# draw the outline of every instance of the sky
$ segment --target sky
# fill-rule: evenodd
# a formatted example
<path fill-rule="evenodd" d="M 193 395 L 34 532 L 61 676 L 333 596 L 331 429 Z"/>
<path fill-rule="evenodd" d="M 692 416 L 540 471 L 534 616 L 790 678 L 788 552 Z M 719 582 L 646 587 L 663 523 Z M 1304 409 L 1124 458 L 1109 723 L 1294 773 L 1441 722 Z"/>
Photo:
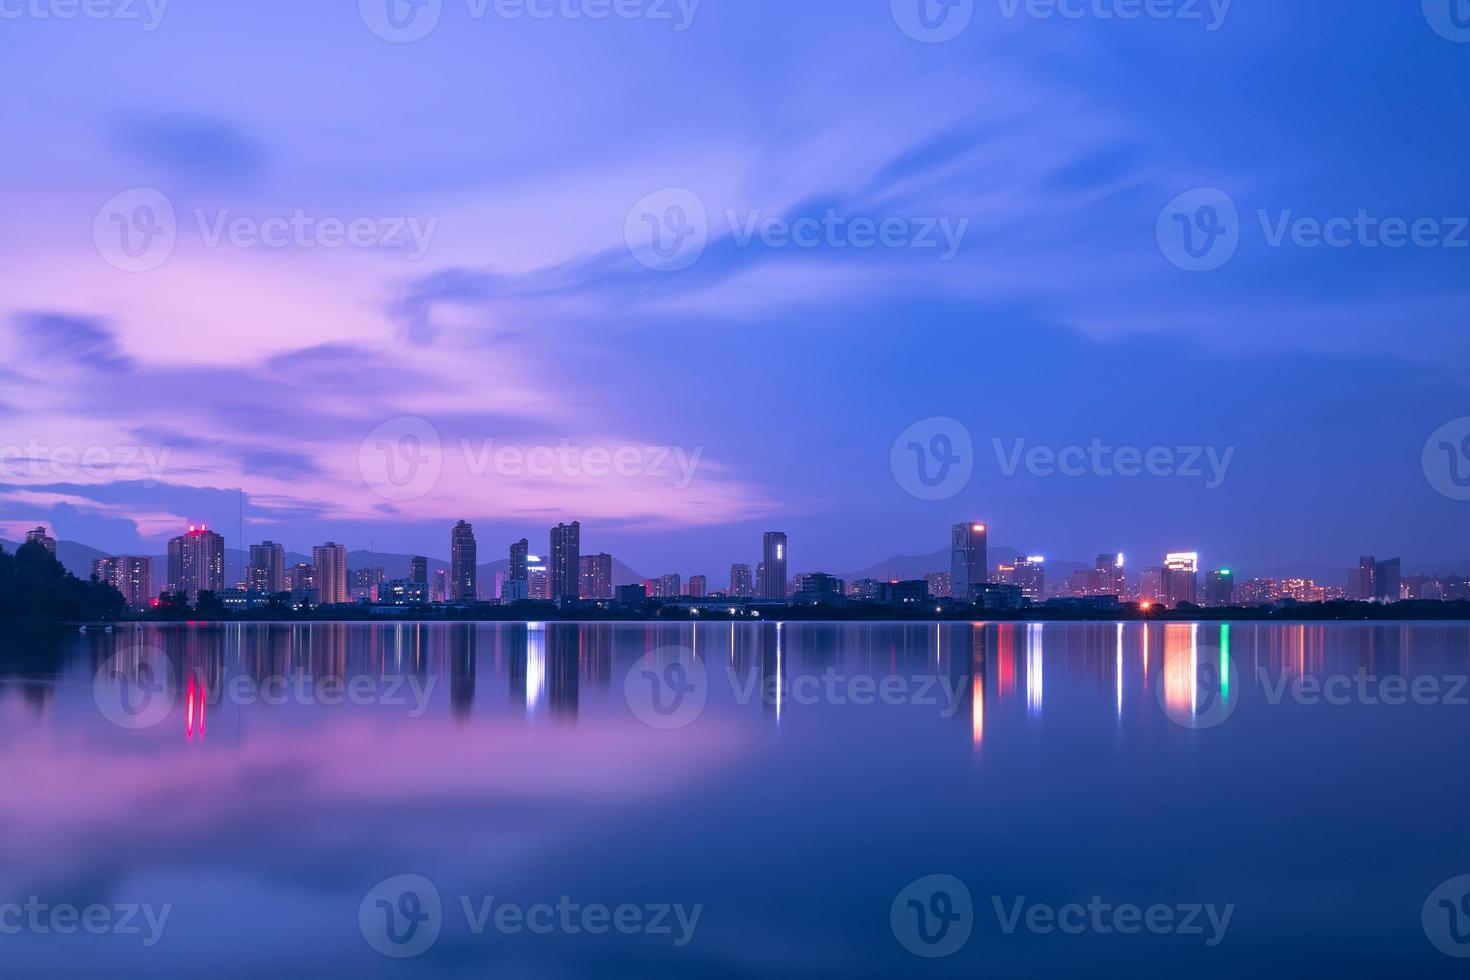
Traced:
<path fill-rule="evenodd" d="M 984 519 L 995 543 L 1072 561 L 1121 550 L 1150 565 L 1167 551 L 1198 550 L 1205 566 L 1251 570 L 1307 562 L 1345 569 L 1365 553 L 1442 566 L 1465 559 L 1470 436 L 1470 185 L 1463 179 L 1470 134 L 1470 10 L 1443 1 L 1335 6 L 1184 0 L 368 0 L 219 2 L 0 0 L 0 210 L 0 537 L 38 525 L 106 551 L 155 553 L 189 522 L 305 550 L 322 541 L 447 558 L 451 524 L 470 519 L 487 560 L 524 536 L 543 549 L 552 523 L 581 519 L 583 552 L 607 550 L 644 574 L 710 574 L 758 558 L 762 530 L 789 532 L 793 571 L 847 571 L 944 548 L 951 523 Z"/>

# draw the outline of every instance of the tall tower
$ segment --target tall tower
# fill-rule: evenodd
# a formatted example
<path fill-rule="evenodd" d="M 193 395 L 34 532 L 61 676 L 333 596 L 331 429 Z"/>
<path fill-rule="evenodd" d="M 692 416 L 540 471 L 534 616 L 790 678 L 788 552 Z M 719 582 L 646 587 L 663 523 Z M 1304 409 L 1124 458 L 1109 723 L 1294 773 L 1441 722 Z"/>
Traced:
<path fill-rule="evenodd" d="M 190 602 L 194 602 L 202 591 L 218 592 L 223 589 L 224 577 L 223 565 L 224 551 L 224 538 L 202 526 L 191 525 L 184 535 L 170 539 L 168 547 L 168 580 L 167 591 L 185 594 Z"/>
<path fill-rule="evenodd" d="M 985 523 L 972 522 L 953 525 L 951 541 L 951 591 L 955 598 L 967 602 L 973 600 L 973 591 L 988 581 L 988 527 Z"/>
<path fill-rule="evenodd" d="M 429 559 L 424 556 L 414 556 L 410 558 L 408 579 L 409 583 L 429 585 Z"/>
<path fill-rule="evenodd" d="M 460 521 L 453 528 L 451 538 L 451 589 L 450 602 L 477 602 L 477 546 L 472 526 L 468 522 Z"/>
<path fill-rule="evenodd" d="M 313 563 L 315 571 L 315 580 L 318 593 L 318 605 L 340 605 L 349 602 L 347 576 L 347 556 L 345 546 L 331 542 L 327 543 L 313 548 Z"/>
<path fill-rule="evenodd" d="M 786 532 L 767 532 L 763 537 L 763 598 L 785 601 L 787 596 L 788 538 Z"/>
<path fill-rule="evenodd" d="M 575 521 L 569 524 L 559 524 L 551 530 L 550 574 L 551 578 L 551 597 L 553 601 L 578 598 L 580 594 L 580 523 Z"/>
<path fill-rule="evenodd" d="M 508 575 L 508 581 L 528 581 L 528 569 L 529 543 L 525 538 L 511 545 L 510 552 Z"/>
<path fill-rule="evenodd" d="M 731 597 L 745 598 L 753 595 L 752 573 L 749 564 L 732 564 L 731 568 L 729 593 Z"/>
<path fill-rule="evenodd" d="M 285 591 L 284 546 L 267 540 L 260 544 L 249 546 L 249 565 L 246 582 L 248 588 L 264 594 L 271 595 Z"/>

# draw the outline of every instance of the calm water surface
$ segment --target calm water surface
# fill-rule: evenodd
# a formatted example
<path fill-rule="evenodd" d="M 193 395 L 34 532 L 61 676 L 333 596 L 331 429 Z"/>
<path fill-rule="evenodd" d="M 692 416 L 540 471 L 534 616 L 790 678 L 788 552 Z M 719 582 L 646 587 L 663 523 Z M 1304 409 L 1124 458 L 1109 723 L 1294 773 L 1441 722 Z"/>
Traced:
<path fill-rule="evenodd" d="M 1470 903 L 1437 887 L 1470 871 L 1469 632 L 1464 626 L 1252 625 L 388 625 L 154 627 L 0 641 L 0 938 L 5 976 L 290 977 L 723 977 L 1240 976 L 1463 976 L 1470 966 L 1435 949 L 1470 936 Z M 59 905 L 92 914 L 96 935 L 53 913 Z"/>

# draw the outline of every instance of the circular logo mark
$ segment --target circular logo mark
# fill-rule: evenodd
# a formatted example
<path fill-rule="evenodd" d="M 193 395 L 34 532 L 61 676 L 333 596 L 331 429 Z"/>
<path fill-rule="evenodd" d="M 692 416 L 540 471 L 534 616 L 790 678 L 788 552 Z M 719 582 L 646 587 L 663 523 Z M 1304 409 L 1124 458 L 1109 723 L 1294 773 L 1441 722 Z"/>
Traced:
<path fill-rule="evenodd" d="M 707 210 L 701 198 L 691 190 L 680 188 L 667 188 L 643 197 L 628 213 L 625 223 L 625 243 L 634 258 L 649 269 L 661 272 L 676 272 L 689 268 L 701 258 L 709 241 L 709 226 Z"/>
<path fill-rule="evenodd" d="M 416 957 L 428 951 L 438 939 L 442 926 L 442 905 L 438 890 L 431 881 L 420 875 L 406 874 L 392 877 L 381 882 L 366 894 L 359 907 L 359 925 L 364 938 L 373 949 L 385 956 L 400 959 Z"/>
<path fill-rule="evenodd" d="M 404 502 L 422 498 L 436 487 L 443 470 L 443 455 L 441 442 L 436 428 L 425 419 L 414 417 L 399 417 L 379 425 L 363 441 L 359 450 L 359 470 L 366 485 L 385 500 Z"/>
<path fill-rule="evenodd" d="M 658 730 L 672 730 L 682 728 L 694 722 L 704 710 L 708 696 L 708 675 L 705 666 L 697 661 L 689 649 L 681 647 L 664 647 L 635 662 L 625 676 L 624 687 L 625 699 L 636 717 L 645 724 Z"/>
<path fill-rule="evenodd" d="M 1453 958 L 1470 958 L 1470 875 L 1462 875 L 1446 881 L 1429 894 L 1422 909 L 1422 923 L 1427 939 L 1442 953 Z"/>
<path fill-rule="evenodd" d="M 1470 43 L 1470 0 L 1423 0 L 1423 10 L 1428 23 L 1440 36 L 1457 43 Z"/>
<path fill-rule="evenodd" d="M 953 498 L 965 489 L 972 477 L 974 464 L 974 449 L 972 437 L 964 425 L 953 418 L 935 417 L 917 422 L 900 434 L 893 444 L 890 454 L 890 468 L 899 486 L 912 496 L 925 501 L 938 501 Z"/>
<path fill-rule="evenodd" d="M 177 242 L 176 212 L 170 199 L 160 191 L 152 188 L 134 188 L 115 195 L 101 206 L 95 216 L 92 230 L 94 245 L 102 259 L 115 268 L 127 272 L 144 272 L 159 268 L 172 254 Z"/>
<path fill-rule="evenodd" d="M 1232 657 L 1217 648 L 1180 649 L 1166 654 L 1163 665 L 1155 683 L 1156 696 L 1160 705 L 1171 720 L 1182 727 L 1197 730 L 1214 728 L 1227 722 L 1238 706 L 1239 692 L 1232 689 L 1232 678 L 1239 677 Z"/>
<path fill-rule="evenodd" d="M 895 898 L 890 909 L 890 923 L 894 936 L 903 947 L 916 956 L 933 959 L 951 956 L 965 946 L 971 935 L 974 923 L 973 901 L 967 886 L 955 876 L 941 874 L 923 877 L 909 884 Z"/>
<path fill-rule="evenodd" d="M 359 11 L 364 23 L 379 38 L 392 43 L 410 43 L 423 39 L 437 27 L 442 13 L 442 0 L 358 0 Z"/>
<path fill-rule="evenodd" d="M 135 730 L 151 728 L 163 722 L 172 711 L 178 693 L 170 659 L 162 650 L 149 646 L 133 646 L 113 654 L 98 669 L 94 676 L 93 691 L 95 701 L 103 716 L 119 727 Z"/>
<path fill-rule="evenodd" d="M 1470 501 L 1470 418 L 1463 417 L 1451 421 L 1440 427 L 1426 442 L 1422 455 L 1423 470 L 1431 486 L 1442 495 L 1453 500 Z"/>
<path fill-rule="evenodd" d="M 1238 208 L 1231 197 L 1220 189 L 1202 188 L 1184 193 L 1173 199 L 1161 212 L 1155 229 L 1158 246 L 1165 257 L 1178 268 L 1193 272 L 1206 272 L 1219 269 L 1233 258 L 1240 244 L 1241 230 Z"/>
<path fill-rule="evenodd" d="M 942 43 L 955 39 L 967 29 L 974 16 L 975 0 L 890 0 L 892 14 L 899 27 L 912 38 L 925 43 Z"/>

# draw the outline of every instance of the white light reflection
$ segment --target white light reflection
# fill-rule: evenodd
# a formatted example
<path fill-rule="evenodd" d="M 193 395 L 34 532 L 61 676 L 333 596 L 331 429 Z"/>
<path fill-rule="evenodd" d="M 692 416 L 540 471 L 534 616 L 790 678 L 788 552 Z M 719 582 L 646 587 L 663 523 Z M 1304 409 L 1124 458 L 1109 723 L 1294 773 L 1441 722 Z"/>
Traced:
<path fill-rule="evenodd" d="M 1044 657 L 1043 644 L 1043 624 L 1034 623 L 1027 626 L 1027 673 L 1026 680 L 1028 711 L 1032 714 L 1040 714 L 1043 702 L 1043 661 Z"/>

